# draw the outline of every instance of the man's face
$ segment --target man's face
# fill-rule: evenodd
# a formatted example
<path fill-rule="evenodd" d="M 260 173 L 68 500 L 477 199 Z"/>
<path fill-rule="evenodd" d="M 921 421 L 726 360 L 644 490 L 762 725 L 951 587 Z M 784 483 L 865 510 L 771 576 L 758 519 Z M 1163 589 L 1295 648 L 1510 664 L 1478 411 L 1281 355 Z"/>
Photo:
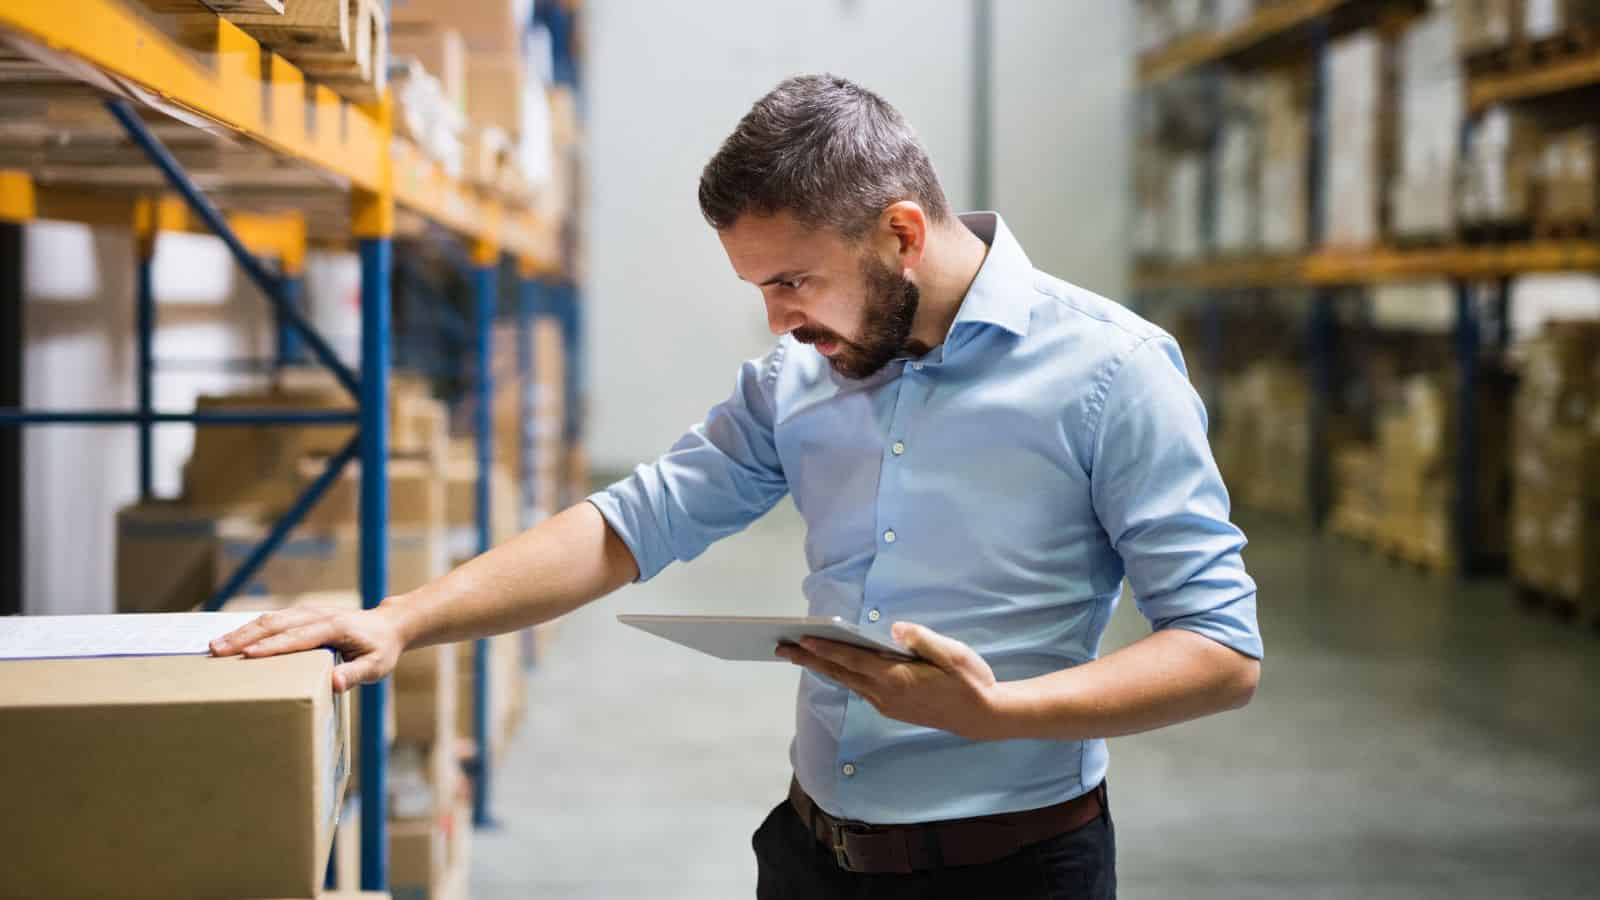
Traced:
<path fill-rule="evenodd" d="M 807 229 L 782 212 L 767 217 L 745 216 L 718 233 L 737 275 L 761 289 L 774 335 L 792 334 L 797 341 L 814 346 L 840 374 L 857 379 L 869 377 L 902 353 L 922 354 L 929 349 L 909 340 L 918 303 L 918 288 L 873 250 L 871 238 L 854 243 L 831 229 Z"/>

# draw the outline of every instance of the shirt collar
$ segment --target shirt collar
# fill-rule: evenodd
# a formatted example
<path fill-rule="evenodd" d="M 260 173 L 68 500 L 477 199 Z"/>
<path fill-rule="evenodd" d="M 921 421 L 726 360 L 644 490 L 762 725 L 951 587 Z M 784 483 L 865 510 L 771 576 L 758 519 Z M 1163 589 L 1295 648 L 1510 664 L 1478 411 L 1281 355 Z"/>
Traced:
<path fill-rule="evenodd" d="M 983 211 L 959 215 L 960 221 L 990 247 L 987 255 L 965 296 L 951 327 L 951 334 L 963 323 L 985 323 L 995 325 L 1019 336 L 1026 336 L 1031 318 L 1031 305 L 1023 299 L 1030 292 L 1035 279 L 1031 261 L 997 212 Z"/>

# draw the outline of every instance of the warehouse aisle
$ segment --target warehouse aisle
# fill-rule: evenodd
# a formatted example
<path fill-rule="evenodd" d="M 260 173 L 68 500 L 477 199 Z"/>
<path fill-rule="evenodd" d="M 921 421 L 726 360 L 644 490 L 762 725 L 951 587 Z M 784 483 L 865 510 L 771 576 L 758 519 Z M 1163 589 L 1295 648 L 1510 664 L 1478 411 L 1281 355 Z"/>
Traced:
<path fill-rule="evenodd" d="M 1400 569 L 1337 542 L 1317 542 L 1278 522 L 1244 520 L 1254 539 L 1246 559 L 1261 584 L 1269 664 L 1257 700 L 1245 711 L 1113 743 L 1111 790 L 1119 831 L 1121 896 L 1126 898 L 1429 897 L 1591 897 L 1600 874 L 1592 849 L 1600 843 L 1600 702 L 1600 638 L 1512 611 L 1494 582 L 1464 589 Z M 718 663 L 615 624 L 619 611 L 792 613 L 803 568 L 798 517 L 787 503 L 745 535 L 570 618 L 558 633 L 553 656 L 531 682 L 529 721 L 502 767 L 496 801 L 503 826 L 475 842 L 473 898 L 712 898 L 753 896 L 754 872 L 748 836 L 784 789 L 796 674 L 786 666 Z M 1108 648 L 1136 639 L 1147 626 L 1125 603 L 1106 638 Z"/>

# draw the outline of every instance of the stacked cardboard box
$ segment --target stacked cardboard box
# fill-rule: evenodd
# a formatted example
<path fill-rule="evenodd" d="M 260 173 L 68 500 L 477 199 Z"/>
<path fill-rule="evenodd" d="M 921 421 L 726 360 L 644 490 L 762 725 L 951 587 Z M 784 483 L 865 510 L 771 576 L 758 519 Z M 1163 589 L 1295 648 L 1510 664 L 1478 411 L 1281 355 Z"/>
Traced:
<path fill-rule="evenodd" d="M 1381 487 L 1383 483 L 1382 457 L 1373 445 L 1356 443 L 1342 448 L 1332 454 L 1333 480 L 1332 501 L 1328 525 L 1332 532 L 1359 540 L 1370 541 L 1375 539 L 1382 519 L 1383 501 Z"/>
<path fill-rule="evenodd" d="M 1309 80 L 1303 71 L 1288 70 L 1264 76 L 1261 87 L 1262 137 L 1261 184 L 1258 196 L 1261 200 L 1260 224 L 1262 245 L 1269 253 L 1294 253 L 1304 249 L 1307 241 L 1309 146 Z"/>
<path fill-rule="evenodd" d="M 1215 251 L 1225 255 L 1250 255 L 1258 252 L 1261 244 L 1262 206 L 1262 128 L 1264 96 L 1261 83 L 1255 80 L 1237 79 L 1228 83 L 1227 92 L 1230 98 L 1217 142 Z"/>
<path fill-rule="evenodd" d="M 390 887 L 395 896 L 407 900 L 467 900 L 470 869 L 472 828 L 470 808 L 459 801 L 442 814 L 425 819 L 391 823 L 389 830 Z"/>
<path fill-rule="evenodd" d="M 1377 430 L 1381 473 L 1381 520 L 1375 537 L 1380 546 L 1399 557 L 1441 571 L 1453 570 L 1459 565 L 1454 526 L 1457 474 L 1456 386 L 1453 375 L 1419 374 L 1406 379 L 1379 419 Z M 1489 557 L 1503 557 L 1506 549 L 1509 393 L 1505 381 L 1486 372 L 1480 380 L 1475 407 L 1477 437 L 1476 506 L 1470 517 L 1479 551 Z"/>
<path fill-rule="evenodd" d="M 502 753 L 520 725 L 525 695 L 525 681 L 522 670 L 523 650 L 519 633 L 507 633 L 489 638 L 489 699 L 491 752 L 497 757 Z M 472 745 L 476 737 L 475 699 L 476 683 L 476 642 L 465 644 L 457 674 L 456 733 L 466 745 Z"/>
<path fill-rule="evenodd" d="M 185 493 L 182 501 L 135 504 L 119 512 L 117 536 L 117 604 L 121 611 L 175 611 L 193 609 L 223 584 L 325 466 L 325 457 L 340 450 L 355 433 L 351 426 L 208 426 L 197 429 L 195 449 L 185 469 Z M 390 402 L 390 592 L 410 590 L 445 572 L 448 562 L 444 479 L 448 425 L 442 405 L 432 399 L 421 382 L 397 375 Z M 359 466 L 351 463 L 244 591 L 285 596 L 359 588 Z M 300 409 L 347 409 L 351 401 L 321 373 L 288 369 L 271 389 L 201 399 L 199 407 L 213 410 Z"/>
<path fill-rule="evenodd" d="M 1541 150 L 1540 133 L 1532 118 L 1522 109 L 1496 105 L 1487 110 L 1470 133 L 1470 142 L 1465 160 L 1459 208 L 1459 220 L 1464 228 L 1504 230 L 1524 227 L 1531 223 L 1535 209 L 1537 164 Z"/>
<path fill-rule="evenodd" d="M 1600 128 L 1592 124 L 1554 131 L 1546 135 L 1539 168 L 1540 184 L 1537 222 L 1540 229 L 1549 234 L 1585 235 L 1600 225 L 1600 151 Z"/>
<path fill-rule="evenodd" d="M 1387 125 L 1385 79 L 1386 43 L 1378 32 L 1370 30 L 1351 34 L 1334 42 L 1328 54 L 1326 91 L 1328 114 L 1327 149 L 1320 174 L 1324 199 L 1323 241 L 1332 246 L 1366 247 L 1376 243 L 1383 232 L 1382 199 Z"/>
<path fill-rule="evenodd" d="M 1600 27 L 1600 4 L 1592 0 L 1521 0 L 1524 6 L 1523 35 L 1528 41 L 1539 41 Z"/>
<path fill-rule="evenodd" d="M 1224 378 L 1222 392 L 1222 424 L 1213 442 L 1215 455 L 1232 496 L 1241 505 L 1260 510 L 1300 517 L 1308 514 L 1306 479 L 1309 442 L 1306 379 L 1304 371 L 1276 361 L 1254 365 L 1241 374 Z"/>
<path fill-rule="evenodd" d="M 458 668 L 462 648 L 470 645 L 445 644 L 404 653 L 394 675 L 394 693 L 399 729 L 391 774 L 391 815 L 397 819 L 429 818 L 448 811 L 459 791 L 459 768 L 455 730 L 456 717 Z"/>
<path fill-rule="evenodd" d="M 0 820 L 0 846 L 6 847 L 1 893 L 11 897 L 313 897 L 321 889 L 350 767 L 348 707 L 331 690 L 333 655 L 321 650 L 257 660 L 195 655 L 0 661 L 0 791 L 8 810 Z"/>
<path fill-rule="evenodd" d="M 1398 43 L 1398 164 L 1389 188 L 1393 234 L 1403 238 L 1443 238 L 1454 234 L 1455 227 L 1458 142 L 1464 114 L 1463 76 L 1456 47 L 1455 19 L 1446 8 L 1420 18 L 1406 28 Z"/>
<path fill-rule="evenodd" d="M 353 611 L 361 609 L 361 599 L 358 593 L 347 591 L 327 591 L 292 596 L 252 595 L 233 598 L 222 608 L 223 612 L 265 612 L 297 606 Z M 359 734 L 361 719 L 360 691 L 348 691 L 344 696 L 349 704 L 353 734 Z M 385 707 L 384 733 L 386 745 L 393 742 L 397 733 L 397 717 L 394 703 Z M 351 743 L 352 773 L 359 779 L 360 765 L 360 741 L 353 737 Z"/>
<path fill-rule="evenodd" d="M 1516 582 L 1593 609 L 1600 586 L 1600 323 L 1589 321 L 1549 322 L 1541 335 L 1521 348 L 1524 361 L 1515 403 L 1511 544 L 1511 571 Z"/>
<path fill-rule="evenodd" d="M 1456 0 L 1453 4 L 1456 16 L 1458 46 L 1462 57 L 1467 59 L 1504 50 L 1513 44 L 1520 34 L 1522 22 L 1520 6 L 1522 0 Z"/>

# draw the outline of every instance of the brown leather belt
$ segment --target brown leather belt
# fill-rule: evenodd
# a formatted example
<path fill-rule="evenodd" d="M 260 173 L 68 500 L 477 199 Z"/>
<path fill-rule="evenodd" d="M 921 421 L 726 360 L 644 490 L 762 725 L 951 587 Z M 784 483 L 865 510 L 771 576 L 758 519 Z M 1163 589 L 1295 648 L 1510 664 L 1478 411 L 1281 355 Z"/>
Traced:
<path fill-rule="evenodd" d="M 1101 815 L 1106 807 L 1104 782 L 1085 794 L 1060 804 L 1033 810 L 973 818 L 904 825 L 876 826 L 832 817 L 817 806 L 795 780 L 791 781 L 789 799 L 792 806 L 820 843 L 833 852 L 841 868 L 855 873 L 907 873 L 945 866 L 977 865 L 1008 857 L 1027 846 L 1078 829 Z"/>

